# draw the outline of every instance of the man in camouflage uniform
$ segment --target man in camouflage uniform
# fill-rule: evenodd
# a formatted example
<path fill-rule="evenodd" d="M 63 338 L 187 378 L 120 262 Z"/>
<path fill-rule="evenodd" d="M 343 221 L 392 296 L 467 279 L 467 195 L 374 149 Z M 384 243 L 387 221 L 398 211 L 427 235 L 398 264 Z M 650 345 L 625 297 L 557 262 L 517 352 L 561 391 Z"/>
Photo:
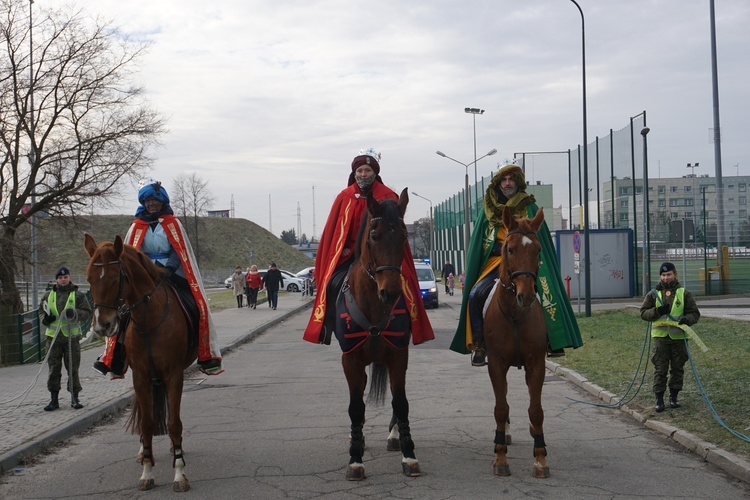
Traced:
<path fill-rule="evenodd" d="M 642 319 L 651 322 L 651 334 L 654 346 L 652 360 L 654 367 L 654 380 L 653 389 L 656 399 L 655 411 L 660 412 L 665 410 L 664 395 L 667 387 L 669 387 L 669 404 L 672 409 L 682 406 L 678 399 L 678 394 L 683 387 L 684 365 L 688 358 L 685 333 L 682 329 L 683 325 L 691 326 L 698 322 L 700 315 L 697 305 L 692 295 L 679 283 L 676 268 L 672 262 L 664 262 L 660 267 L 660 280 L 655 289 L 648 292 L 641 306 L 640 313 Z"/>
<path fill-rule="evenodd" d="M 91 317 L 91 307 L 85 295 L 71 282 L 70 271 L 65 267 L 60 267 L 55 274 L 56 284 L 43 296 L 39 310 L 41 322 L 46 328 L 49 374 L 47 385 L 51 395 L 51 399 L 48 405 L 44 407 L 44 411 L 52 411 L 59 408 L 58 396 L 61 389 L 62 367 L 64 363 L 68 374 L 67 390 L 71 393 L 71 407 L 75 409 L 83 408 L 79 400 L 79 394 L 82 388 L 79 377 L 81 326 Z"/>

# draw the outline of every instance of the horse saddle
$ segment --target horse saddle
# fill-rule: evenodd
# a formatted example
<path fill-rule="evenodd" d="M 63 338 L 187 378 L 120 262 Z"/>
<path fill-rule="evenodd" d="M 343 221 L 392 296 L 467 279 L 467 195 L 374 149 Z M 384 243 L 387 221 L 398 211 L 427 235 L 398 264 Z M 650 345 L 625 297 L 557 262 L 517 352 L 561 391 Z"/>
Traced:
<path fill-rule="evenodd" d="M 336 323 L 335 334 L 343 353 L 348 354 L 362 346 L 371 333 L 370 329 L 375 327 L 370 324 L 362 325 L 355 320 L 351 311 L 350 294 L 340 293 L 337 298 L 336 305 Z M 407 349 L 411 338 L 411 322 L 405 300 L 402 293 L 393 306 L 385 327 L 373 334 L 380 334 L 383 339 L 397 349 Z M 367 320 L 360 320 L 363 324 Z M 357 307 L 355 302 L 352 307 Z"/>

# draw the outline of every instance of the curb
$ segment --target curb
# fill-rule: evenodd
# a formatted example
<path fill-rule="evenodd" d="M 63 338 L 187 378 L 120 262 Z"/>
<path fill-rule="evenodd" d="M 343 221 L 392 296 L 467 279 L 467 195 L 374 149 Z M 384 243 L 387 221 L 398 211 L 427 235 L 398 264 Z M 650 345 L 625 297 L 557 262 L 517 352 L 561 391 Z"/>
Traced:
<path fill-rule="evenodd" d="M 721 469 L 733 477 L 746 483 L 750 483 L 750 463 L 743 459 L 712 444 L 702 440 L 694 435 L 664 422 L 648 418 L 639 412 L 632 409 L 625 405 L 613 409 L 617 409 L 629 415 L 646 427 L 662 434 L 709 463 Z M 620 397 L 588 381 L 586 377 L 568 368 L 563 367 L 557 363 L 547 360 L 546 368 L 554 374 L 563 378 L 589 393 L 606 404 L 613 404 L 620 400 Z"/>

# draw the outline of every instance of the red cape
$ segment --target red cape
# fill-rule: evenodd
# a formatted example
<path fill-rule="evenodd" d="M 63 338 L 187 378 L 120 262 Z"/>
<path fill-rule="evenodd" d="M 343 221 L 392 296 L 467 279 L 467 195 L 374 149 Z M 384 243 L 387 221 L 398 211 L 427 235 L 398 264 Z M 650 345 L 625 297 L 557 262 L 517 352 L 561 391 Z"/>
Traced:
<path fill-rule="evenodd" d="M 327 298 L 327 286 L 335 269 L 341 262 L 347 236 L 356 238 L 361 221 L 366 209 L 366 198 L 362 197 L 360 190 L 356 183 L 342 191 L 335 199 L 321 237 L 317 250 L 315 271 L 318 287 L 312 314 L 303 336 L 304 340 L 318 344 L 325 317 Z M 407 241 L 402 264 L 402 274 L 406 286 L 403 291 L 404 297 L 411 320 L 412 334 L 412 342 L 416 345 L 435 338 L 423 303 L 410 248 Z M 398 196 L 392 190 L 376 180 L 372 187 L 372 192 L 376 200 L 381 201 L 387 199 L 398 201 Z"/>

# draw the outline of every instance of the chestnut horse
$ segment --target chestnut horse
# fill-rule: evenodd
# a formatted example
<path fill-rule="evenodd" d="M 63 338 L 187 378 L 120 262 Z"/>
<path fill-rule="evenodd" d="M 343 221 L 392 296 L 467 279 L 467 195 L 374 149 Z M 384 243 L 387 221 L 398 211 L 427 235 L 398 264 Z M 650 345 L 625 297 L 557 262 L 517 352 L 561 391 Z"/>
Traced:
<path fill-rule="evenodd" d="M 197 343 L 189 347 L 188 334 L 189 324 L 179 304 L 174 290 L 165 282 L 165 270 L 156 266 L 146 255 L 129 245 L 125 245 L 119 235 L 114 242 L 104 242 L 98 245 L 90 235 L 86 233 L 84 246 L 91 258 L 87 270 L 87 276 L 94 304 L 92 328 L 99 336 L 115 336 L 125 324 L 124 341 L 127 362 L 133 372 L 132 378 L 134 390 L 133 407 L 127 426 L 134 434 L 140 434 L 141 448 L 137 458 L 143 467 L 138 486 L 139 490 L 148 490 L 154 487 L 152 440 L 154 435 L 170 434 L 174 473 L 173 491 L 187 491 L 191 487 L 184 473 L 185 463 L 182 450 L 182 423 L 180 417 L 180 409 L 183 387 L 183 371 L 197 359 Z"/>
<path fill-rule="evenodd" d="M 507 372 L 511 366 L 524 369 L 530 400 L 528 412 L 530 423 L 530 432 L 534 441 L 533 452 L 534 459 L 533 476 L 540 478 L 550 477 L 543 431 L 544 416 L 541 401 L 542 388 L 546 371 L 547 334 L 543 311 L 536 292 L 537 273 L 539 268 L 541 247 L 537 233 L 544 220 L 543 211 L 540 207 L 533 219 L 515 219 L 510 210 L 504 209 L 502 216 L 507 233 L 502 249 L 502 259 L 499 271 L 499 280 L 487 306 L 484 324 L 484 335 L 488 358 L 488 370 L 496 400 L 494 414 L 496 422 L 494 473 L 503 476 L 511 475 L 507 457 L 507 446 L 510 442 L 510 434 L 506 435 L 506 425 L 509 421 L 509 406 L 507 400 Z"/>
<path fill-rule="evenodd" d="M 409 408 L 405 388 L 410 334 L 409 321 L 401 331 L 394 331 L 393 321 L 394 306 L 402 295 L 402 283 L 401 266 L 407 241 L 407 231 L 403 219 L 408 201 L 407 189 L 403 189 L 397 202 L 392 200 L 376 201 L 370 193 L 367 198 L 367 211 L 364 215 L 358 236 L 354 262 L 351 266 L 341 292 L 346 299 L 348 314 L 363 330 L 358 348 L 342 355 L 342 365 L 348 384 L 350 400 L 348 411 L 351 421 L 350 459 L 346 473 L 347 480 L 360 480 L 366 478 L 363 464 L 365 408 L 363 396 L 367 381 L 366 366 L 371 364 L 371 384 L 368 400 L 383 404 L 387 383 L 390 378 L 393 412 L 386 450 L 402 452 L 402 472 L 407 476 L 417 476 L 421 474 L 415 454 L 409 426 Z M 342 333 L 338 327 L 336 333 L 340 343 Z"/>

